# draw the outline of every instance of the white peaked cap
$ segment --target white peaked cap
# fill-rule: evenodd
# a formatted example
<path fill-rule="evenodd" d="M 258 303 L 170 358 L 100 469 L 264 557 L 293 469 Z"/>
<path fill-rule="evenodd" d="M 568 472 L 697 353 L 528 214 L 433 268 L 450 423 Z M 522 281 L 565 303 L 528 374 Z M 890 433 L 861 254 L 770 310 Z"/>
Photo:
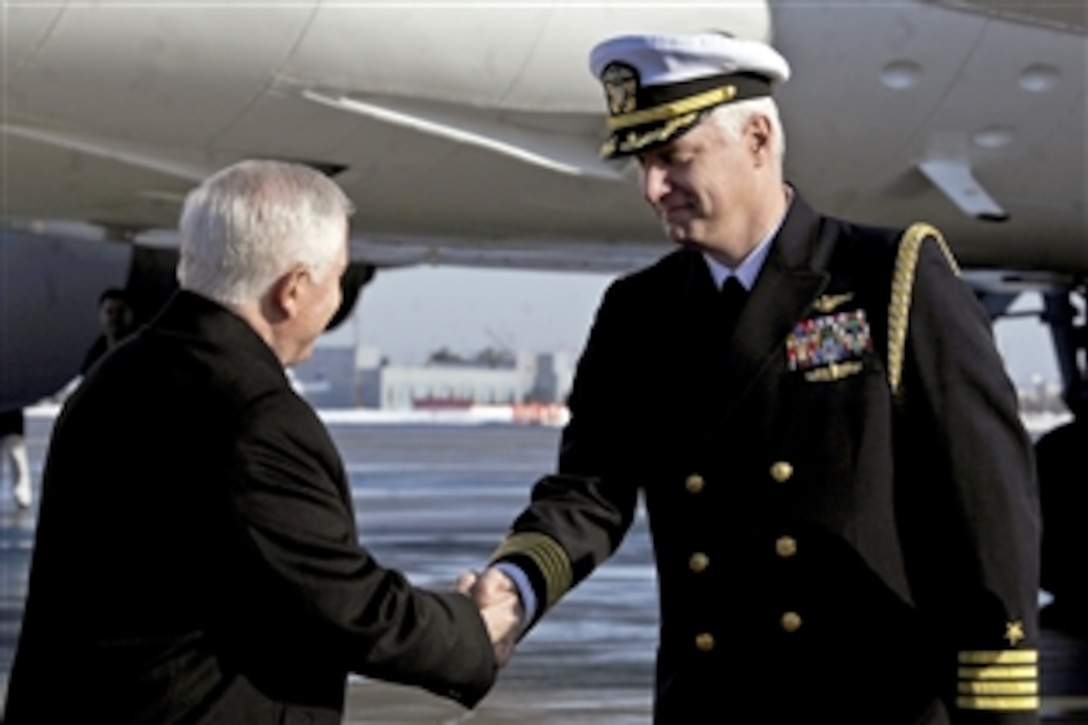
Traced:
<path fill-rule="evenodd" d="M 594 76 L 599 77 L 607 66 L 616 62 L 628 64 L 637 70 L 644 86 L 664 85 L 706 77 L 727 74 L 750 73 L 762 76 L 774 84 L 788 80 L 790 73 L 789 63 L 776 49 L 761 41 L 731 37 L 723 33 L 706 32 L 694 34 L 621 35 L 602 41 L 591 50 L 590 67 Z"/>
<path fill-rule="evenodd" d="M 735 38 L 722 33 L 707 32 L 695 34 L 622 35 L 605 40 L 594 47 L 590 55 L 590 68 L 603 85 L 609 113 L 607 124 L 611 136 L 601 149 L 602 157 L 611 158 L 632 155 L 669 142 L 694 127 L 709 110 L 721 105 L 770 95 L 772 86 L 789 79 L 790 69 L 786 59 L 769 45 L 759 41 Z"/>

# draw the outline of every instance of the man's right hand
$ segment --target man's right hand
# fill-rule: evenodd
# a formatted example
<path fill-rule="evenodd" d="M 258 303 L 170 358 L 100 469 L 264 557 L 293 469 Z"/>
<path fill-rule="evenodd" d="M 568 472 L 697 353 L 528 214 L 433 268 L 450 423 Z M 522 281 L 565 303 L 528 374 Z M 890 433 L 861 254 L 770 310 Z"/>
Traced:
<path fill-rule="evenodd" d="M 470 597 L 479 609 L 495 649 L 496 661 L 500 667 L 504 667 L 512 657 L 516 643 L 524 625 L 524 610 L 516 586 L 508 576 L 495 568 L 489 568 L 481 576 L 473 572 L 464 572 L 457 580 L 457 591 Z"/>

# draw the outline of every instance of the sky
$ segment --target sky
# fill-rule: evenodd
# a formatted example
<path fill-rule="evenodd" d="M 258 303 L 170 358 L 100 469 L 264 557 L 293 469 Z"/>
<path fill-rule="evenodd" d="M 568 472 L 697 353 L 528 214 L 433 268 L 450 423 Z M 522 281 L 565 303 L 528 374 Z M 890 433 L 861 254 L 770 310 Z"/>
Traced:
<path fill-rule="evenodd" d="M 375 347 L 394 364 L 412 365 L 424 362 L 430 353 L 443 347 L 467 357 L 489 346 L 534 352 L 580 353 L 601 296 L 611 280 L 611 275 L 423 266 L 379 271 L 373 281 L 363 289 L 353 317 L 323 339 L 322 344 L 347 345 L 355 343 Z M 1034 317 L 998 321 L 994 334 L 1011 376 L 1017 385 L 1025 385 L 1037 379 L 1058 381 L 1058 373 L 1048 332 Z M 1013 310 L 1039 310 L 1042 304 L 1037 295 L 1025 293 L 1014 306 Z"/>
<path fill-rule="evenodd" d="M 352 318 L 326 337 L 327 344 L 357 344 L 375 347 L 394 364 L 409 365 L 425 362 L 430 353 L 444 347 L 465 357 L 491 346 L 515 351 L 580 353 L 598 303 L 612 277 L 598 274 L 422 266 L 379 271 L 372 282 L 364 287 Z"/>

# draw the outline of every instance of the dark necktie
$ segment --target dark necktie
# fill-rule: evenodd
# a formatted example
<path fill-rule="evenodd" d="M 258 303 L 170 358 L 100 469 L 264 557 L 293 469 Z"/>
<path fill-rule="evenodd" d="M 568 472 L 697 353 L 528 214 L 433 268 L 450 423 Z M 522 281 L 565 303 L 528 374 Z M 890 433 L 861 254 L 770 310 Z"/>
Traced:
<path fill-rule="evenodd" d="M 731 337 L 738 318 L 748 295 L 747 291 L 736 276 L 729 276 L 723 285 L 719 293 L 718 302 L 719 312 L 718 316 L 721 332 L 722 340 L 727 340 Z"/>

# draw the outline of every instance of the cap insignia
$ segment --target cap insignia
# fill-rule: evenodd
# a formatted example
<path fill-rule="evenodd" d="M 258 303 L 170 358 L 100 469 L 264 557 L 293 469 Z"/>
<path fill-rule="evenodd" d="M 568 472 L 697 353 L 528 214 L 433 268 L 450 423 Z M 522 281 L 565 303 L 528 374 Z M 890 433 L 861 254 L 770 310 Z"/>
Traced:
<path fill-rule="evenodd" d="M 621 63 L 611 63 L 602 71 L 601 80 L 604 85 L 609 110 L 611 115 L 617 115 L 631 113 L 637 108 L 637 94 L 640 83 L 639 75 L 633 66 Z"/>

